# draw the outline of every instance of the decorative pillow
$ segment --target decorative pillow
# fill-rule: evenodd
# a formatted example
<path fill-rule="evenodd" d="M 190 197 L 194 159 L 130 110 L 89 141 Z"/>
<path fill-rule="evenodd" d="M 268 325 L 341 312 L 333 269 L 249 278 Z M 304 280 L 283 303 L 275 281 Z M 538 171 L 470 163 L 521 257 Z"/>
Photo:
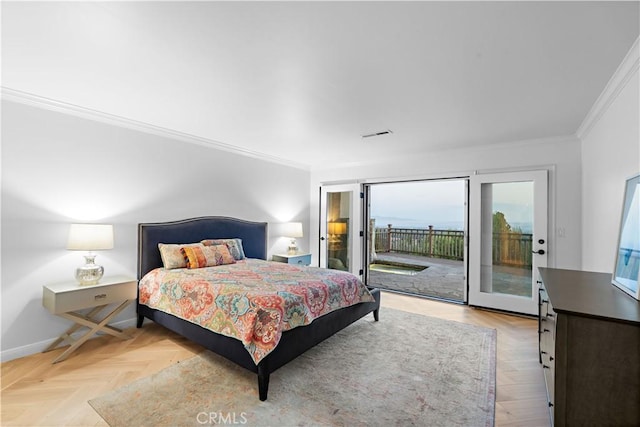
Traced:
<path fill-rule="evenodd" d="M 187 269 L 191 269 L 230 264 L 237 262 L 230 253 L 226 245 L 215 245 L 209 246 L 199 245 L 201 246 L 183 247 L 180 249 L 185 261 Z"/>
<path fill-rule="evenodd" d="M 220 245 L 226 245 L 230 252 L 233 257 L 236 261 L 244 259 L 245 255 L 242 244 L 242 240 L 239 238 L 230 238 L 226 239 L 207 239 L 200 242 L 205 246 Z"/>
<path fill-rule="evenodd" d="M 183 254 L 182 256 L 181 248 L 185 247 L 202 246 L 202 243 L 180 244 L 167 244 L 159 243 L 158 245 L 160 252 L 164 268 L 167 269 L 186 268 L 186 264 Z"/>

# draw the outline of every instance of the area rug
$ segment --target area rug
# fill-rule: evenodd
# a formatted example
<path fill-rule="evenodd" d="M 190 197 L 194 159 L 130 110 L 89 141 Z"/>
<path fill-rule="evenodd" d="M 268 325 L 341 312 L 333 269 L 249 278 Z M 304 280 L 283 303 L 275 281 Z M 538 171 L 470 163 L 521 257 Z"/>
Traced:
<path fill-rule="evenodd" d="M 374 322 L 371 315 L 358 321 L 271 374 L 268 400 L 263 402 L 258 400 L 256 375 L 208 351 L 149 376 L 88 402 L 110 426 L 191 426 L 214 425 L 290 426 L 491 426 L 494 422 L 496 347 L 496 330 L 438 319 L 382 307 L 379 322 Z"/>

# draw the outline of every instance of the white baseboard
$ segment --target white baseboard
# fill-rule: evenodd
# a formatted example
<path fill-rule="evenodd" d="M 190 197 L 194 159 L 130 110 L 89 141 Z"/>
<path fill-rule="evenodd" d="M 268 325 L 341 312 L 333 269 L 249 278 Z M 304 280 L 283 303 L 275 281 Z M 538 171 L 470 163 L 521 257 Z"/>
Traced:
<path fill-rule="evenodd" d="M 5 362 L 19 358 L 42 352 L 58 338 L 57 337 L 35 343 L 6 350 L 0 352 L 0 362 Z M 131 319 L 126 319 L 109 325 L 122 329 L 127 329 L 136 326 L 137 318 L 133 318 Z M 72 335 L 74 338 L 81 335 L 86 332 L 86 329 L 82 329 Z M 92 339 L 105 334 L 100 331 L 97 335 L 91 338 Z"/>

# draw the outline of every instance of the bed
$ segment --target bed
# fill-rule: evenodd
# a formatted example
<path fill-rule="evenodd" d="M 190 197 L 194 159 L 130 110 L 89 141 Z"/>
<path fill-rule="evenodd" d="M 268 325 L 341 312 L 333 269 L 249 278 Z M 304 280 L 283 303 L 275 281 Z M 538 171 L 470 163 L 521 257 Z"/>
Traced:
<path fill-rule="evenodd" d="M 373 301 L 355 303 L 347 307 L 333 310 L 314 319 L 310 324 L 283 331 L 276 346 L 257 362 L 255 354 L 251 354 L 241 340 L 226 334 L 218 333 L 163 310 L 141 303 L 141 292 L 139 288 L 137 306 L 138 328 L 142 327 L 145 317 L 167 328 L 257 374 L 259 399 L 263 401 L 267 399 L 270 374 L 309 349 L 371 312 L 377 322 L 380 304 L 380 293 L 378 289 L 369 289 Z M 247 259 L 247 264 L 255 264 L 264 269 L 267 252 L 267 223 L 253 222 L 233 218 L 212 216 L 160 223 L 143 223 L 138 225 L 138 280 L 141 285 L 147 274 L 151 275 L 164 265 L 158 244 L 187 244 L 209 239 L 241 239 L 244 255 Z M 321 269 L 309 268 L 300 274 L 310 274 Z M 305 267 L 294 267 L 300 269 Z"/>

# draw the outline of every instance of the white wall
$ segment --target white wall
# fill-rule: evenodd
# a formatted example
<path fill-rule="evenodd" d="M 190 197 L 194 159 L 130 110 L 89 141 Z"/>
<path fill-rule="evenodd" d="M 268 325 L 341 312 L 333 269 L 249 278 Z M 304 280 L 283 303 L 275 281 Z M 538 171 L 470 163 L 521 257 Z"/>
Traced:
<path fill-rule="evenodd" d="M 490 146 L 479 148 L 444 151 L 418 155 L 409 154 L 390 159 L 394 147 L 389 147 L 386 153 L 381 153 L 381 160 L 379 164 L 359 165 L 323 170 L 314 170 L 311 174 L 311 224 L 318 224 L 318 187 L 324 182 L 360 180 L 418 178 L 436 178 L 460 176 L 469 176 L 475 171 L 485 172 L 490 171 L 533 169 L 549 169 L 550 202 L 549 243 L 549 266 L 564 268 L 579 268 L 581 257 L 580 253 L 581 243 L 580 208 L 581 150 L 579 138 L 574 137 L 551 138 L 551 139 Z M 311 236 L 310 245 L 316 261 L 318 254 L 318 236 Z"/>
<path fill-rule="evenodd" d="M 412 154 L 394 153 L 392 146 L 382 153 L 379 164 L 349 166 L 312 171 L 310 191 L 311 197 L 311 224 L 318 224 L 318 188 L 323 182 L 344 181 L 363 181 L 375 179 L 432 178 L 469 175 L 476 170 L 504 170 L 524 168 L 550 167 L 550 240 L 549 265 L 553 267 L 608 272 L 612 272 L 619 229 L 624 183 L 627 178 L 640 172 L 640 77 L 638 72 L 640 61 L 640 39 L 637 39 L 578 130 L 575 137 L 553 138 L 546 141 L 533 141 L 475 149 L 455 150 L 418 155 Z M 317 261 L 318 241 L 316 236 L 311 236 L 310 246 Z"/>
<path fill-rule="evenodd" d="M 2 360 L 40 351 L 69 326 L 69 322 L 50 314 L 41 304 L 42 284 L 72 280 L 74 268 L 83 263 L 82 253 L 65 251 L 68 227 L 71 222 L 113 222 L 115 229 L 115 249 L 98 253 L 97 262 L 105 267 L 106 275 L 124 274 L 136 277 L 137 224 L 209 215 L 231 216 L 256 221 L 278 222 L 296 220 L 303 222 L 305 236 L 309 236 L 309 172 L 275 163 L 207 147 L 4 100 L 2 104 L 2 256 L 1 265 L 2 335 Z M 271 253 L 285 250 L 288 240 L 271 236 L 269 244 Z M 135 318 L 135 311 L 132 305 L 117 318 L 128 325 Z M 307 237 L 298 240 L 301 251 L 308 248 Z"/>
<path fill-rule="evenodd" d="M 582 178 L 583 182 L 583 231 L 582 266 L 584 270 L 612 273 L 614 267 L 616 248 L 619 230 L 625 180 L 640 171 L 640 112 L 638 63 L 640 56 L 640 49 L 636 43 L 601 97 L 592 114 L 593 118 L 583 136 L 582 160 L 583 166 Z"/>

